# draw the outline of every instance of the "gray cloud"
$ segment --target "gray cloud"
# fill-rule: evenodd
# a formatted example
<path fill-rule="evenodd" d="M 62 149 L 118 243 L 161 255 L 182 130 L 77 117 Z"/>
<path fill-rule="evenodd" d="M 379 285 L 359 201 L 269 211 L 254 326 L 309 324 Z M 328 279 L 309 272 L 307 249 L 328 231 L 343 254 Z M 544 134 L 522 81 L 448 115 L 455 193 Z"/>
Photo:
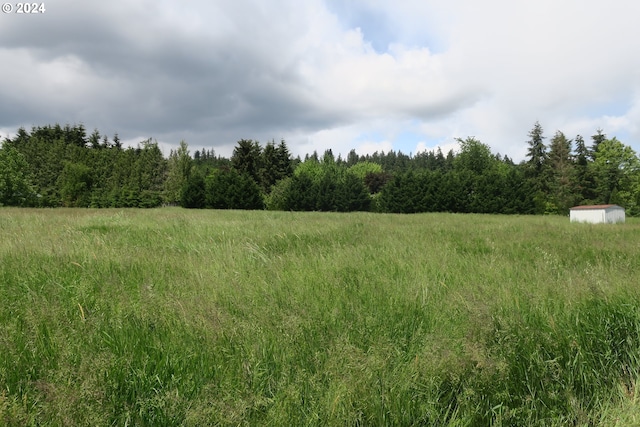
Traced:
<path fill-rule="evenodd" d="M 10 58 L 12 52 L 27 51 L 30 58 L 14 75 L 40 80 L 33 89 L 18 96 L 15 89 L 5 84 L 1 88 L 4 127 L 42 120 L 79 121 L 119 129 L 120 133 L 152 133 L 161 137 L 187 131 L 197 140 L 199 134 L 210 134 L 224 128 L 221 134 L 261 132 L 291 126 L 309 128 L 331 124 L 331 114 L 314 114 L 314 106 L 297 86 L 299 78 L 278 61 L 278 45 L 267 46 L 273 52 L 264 52 L 265 43 L 259 38 L 269 39 L 272 28 L 265 16 L 231 23 L 232 32 L 220 34 L 205 29 L 191 33 L 179 16 L 172 22 L 161 16 L 165 12 L 153 2 L 142 2 L 132 10 L 127 2 L 112 2 L 100 8 L 86 3 L 58 2 L 47 14 L 28 21 L 5 16 L 0 35 L 6 55 Z M 227 16 L 217 16 L 220 21 L 236 19 L 240 11 L 226 7 Z M 54 82 L 66 72 L 71 80 L 67 85 Z M 49 96 L 42 97 L 41 86 L 48 87 Z M 45 69 L 39 76 L 33 67 L 39 65 Z M 216 26 L 216 16 L 210 16 L 211 26 Z M 198 2 L 191 7 L 206 7 L 206 3 Z M 92 82 L 88 91 L 82 79 Z M 52 67 L 58 61 L 68 66 Z"/>

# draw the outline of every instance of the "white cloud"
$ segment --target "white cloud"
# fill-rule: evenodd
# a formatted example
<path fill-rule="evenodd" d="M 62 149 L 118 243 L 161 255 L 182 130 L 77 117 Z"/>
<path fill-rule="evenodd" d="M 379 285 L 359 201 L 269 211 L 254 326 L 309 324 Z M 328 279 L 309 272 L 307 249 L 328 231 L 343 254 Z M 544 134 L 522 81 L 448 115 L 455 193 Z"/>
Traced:
<path fill-rule="evenodd" d="M 411 117 L 421 117 L 428 118 L 448 113 L 473 102 L 477 95 L 475 88 L 463 81 L 453 81 L 454 74 L 447 71 L 441 57 L 433 54 L 426 48 L 410 49 L 400 45 L 392 45 L 388 52 L 380 54 L 374 51 L 368 43 L 364 41 L 362 33 L 357 29 L 343 33 L 342 38 L 331 43 L 320 46 L 311 54 L 301 61 L 300 72 L 304 80 L 310 84 L 320 104 L 344 111 L 354 117 L 366 119 L 385 117 L 394 117 L 401 120 Z"/>

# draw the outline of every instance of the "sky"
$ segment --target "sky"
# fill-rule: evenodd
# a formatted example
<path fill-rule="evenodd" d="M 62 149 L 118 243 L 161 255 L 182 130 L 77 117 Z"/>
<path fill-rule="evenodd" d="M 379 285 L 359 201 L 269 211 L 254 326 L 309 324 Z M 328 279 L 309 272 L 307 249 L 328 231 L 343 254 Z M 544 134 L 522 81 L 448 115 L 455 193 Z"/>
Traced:
<path fill-rule="evenodd" d="M 266 142 L 285 140 L 294 157 L 331 149 L 345 157 L 352 148 L 360 154 L 394 150 L 409 154 L 440 147 L 444 153 L 456 148 L 456 139 L 472 136 L 491 147 L 492 151 L 520 161 L 526 158 L 528 133 L 538 121 L 548 141 L 560 130 L 570 139 L 580 134 L 588 141 L 598 128 L 640 152 L 640 2 L 633 0 L 331 0 L 129 0 L 91 1 L 52 0 L 44 2 L 44 13 L 18 15 L 15 2 L 10 13 L 0 13 L 0 137 L 12 137 L 19 127 L 83 124 L 89 133 L 95 129 L 111 138 L 116 132 L 125 144 L 134 146 L 147 138 L 155 139 L 166 154 L 184 139 L 192 151 L 205 148 L 228 158 L 240 138 Z"/>

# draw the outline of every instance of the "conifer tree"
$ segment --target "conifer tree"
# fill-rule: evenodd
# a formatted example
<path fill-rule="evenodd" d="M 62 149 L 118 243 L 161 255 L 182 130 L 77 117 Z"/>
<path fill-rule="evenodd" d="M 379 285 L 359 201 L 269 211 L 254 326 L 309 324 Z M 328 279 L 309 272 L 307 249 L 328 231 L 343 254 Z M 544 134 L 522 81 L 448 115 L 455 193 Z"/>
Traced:
<path fill-rule="evenodd" d="M 596 134 L 592 135 L 592 144 L 590 148 L 590 153 L 591 159 L 595 161 L 596 157 L 596 153 L 598 152 L 600 144 L 601 144 L 607 140 L 607 136 L 606 135 L 602 129 L 598 128 L 596 132 Z"/>
<path fill-rule="evenodd" d="M 91 200 L 91 191 L 93 183 L 92 171 L 89 167 L 81 163 L 65 162 L 64 168 L 58 179 L 58 185 L 63 205 L 69 207 L 88 207 Z"/>
<path fill-rule="evenodd" d="M 571 144 L 571 140 L 568 140 L 562 132 L 558 130 L 550 142 L 549 158 L 550 172 L 550 181 L 549 185 L 551 201 L 555 206 L 559 214 L 568 214 L 570 207 L 574 205 L 575 201 L 574 172 L 574 165 L 571 153 L 572 149 Z"/>
<path fill-rule="evenodd" d="M 206 187 L 205 180 L 200 173 L 196 171 L 190 174 L 184 181 L 180 196 L 180 205 L 185 208 L 196 209 L 203 209 L 206 205 Z"/>
<path fill-rule="evenodd" d="M 292 177 L 286 189 L 286 193 L 283 197 L 284 201 L 285 210 L 302 211 L 312 211 L 316 209 L 317 203 L 317 192 L 318 186 L 312 177 L 307 173 L 295 173 Z"/>
<path fill-rule="evenodd" d="M 529 146 L 527 153 L 529 159 L 527 163 L 529 167 L 531 175 L 537 179 L 538 178 L 542 177 L 544 169 L 547 165 L 548 157 L 547 148 L 544 142 L 543 129 L 539 122 L 536 122 L 533 128 L 528 135 L 530 139 L 527 142 Z"/>
<path fill-rule="evenodd" d="M 101 138 L 100 131 L 99 133 L 98 129 L 94 129 L 93 133 L 89 136 L 89 144 L 91 148 L 98 149 L 100 148 Z"/>
<path fill-rule="evenodd" d="M 268 194 L 272 186 L 281 178 L 279 175 L 279 169 L 277 151 L 274 142 L 272 141 L 267 143 L 262 151 L 261 156 L 262 156 L 261 165 L 260 181 L 264 192 Z"/>
<path fill-rule="evenodd" d="M 283 179 L 289 177 L 293 174 L 293 163 L 290 152 L 284 139 L 281 139 L 280 143 L 276 149 L 277 165 L 277 172 L 278 180 Z"/>
<path fill-rule="evenodd" d="M 119 150 L 123 149 L 122 148 L 122 144 L 118 135 L 118 133 L 115 133 L 113 139 L 113 147 Z"/>
<path fill-rule="evenodd" d="M 264 208 L 260 189 L 258 185 L 253 178 L 246 173 L 238 171 L 232 168 L 223 167 L 217 170 L 207 179 L 206 186 L 206 206 L 215 209 L 260 209 Z"/>
<path fill-rule="evenodd" d="M 544 142 L 543 129 L 539 122 L 536 122 L 533 128 L 528 135 L 530 139 L 527 142 L 529 146 L 527 153 L 528 159 L 526 166 L 527 177 L 530 182 L 530 187 L 535 193 L 534 199 L 536 200 L 536 209 L 537 213 L 544 213 L 547 208 L 548 182 L 549 184 L 548 169 L 549 168 L 547 148 Z"/>
<path fill-rule="evenodd" d="M 163 194 L 164 202 L 168 204 L 175 204 L 180 203 L 181 197 L 181 193 L 190 174 L 192 169 L 192 160 L 189 153 L 188 145 L 183 139 L 179 146 L 175 151 L 171 149 L 167 163 L 167 175 L 164 184 L 164 192 Z"/>
<path fill-rule="evenodd" d="M 346 172 L 340 186 L 337 208 L 338 211 L 348 212 L 357 211 L 369 211 L 371 204 L 371 198 L 367 189 L 362 179 L 352 173 Z"/>
<path fill-rule="evenodd" d="M 137 207 L 154 207 L 159 206 L 162 202 L 162 193 L 167 171 L 167 162 L 162 153 L 156 141 L 148 140 L 142 142 L 139 150 L 136 150 L 137 156 L 134 172 L 134 182 L 131 187 L 137 189 L 139 193 L 137 197 L 139 201 Z"/>
<path fill-rule="evenodd" d="M 576 204 L 593 204 L 596 197 L 595 194 L 595 183 L 591 167 L 590 166 L 590 154 L 581 135 L 577 135 L 575 139 L 576 147 L 575 146 L 574 169 L 575 190 L 577 197 Z"/>
<path fill-rule="evenodd" d="M 359 162 L 359 157 L 357 154 L 355 149 L 351 149 L 348 154 L 346 162 L 349 167 L 353 166 Z"/>
<path fill-rule="evenodd" d="M 28 206 L 33 204 L 36 195 L 29 170 L 28 163 L 22 154 L 12 146 L 5 143 L 0 149 L 0 206 L 6 205 L 11 206 Z"/>
<path fill-rule="evenodd" d="M 241 139 L 243 140 L 238 141 L 231 158 L 231 164 L 234 169 L 239 172 L 248 174 L 257 184 L 261 182 L 260 176 L 261 170 L 261 153 L 262 149 L 257 141 Z"/>

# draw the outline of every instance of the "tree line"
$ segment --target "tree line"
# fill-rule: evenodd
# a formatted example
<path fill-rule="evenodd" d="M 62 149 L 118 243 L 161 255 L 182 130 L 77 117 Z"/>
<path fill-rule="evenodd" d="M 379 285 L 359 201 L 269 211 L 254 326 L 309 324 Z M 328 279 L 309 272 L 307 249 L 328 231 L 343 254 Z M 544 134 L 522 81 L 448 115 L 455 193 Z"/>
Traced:
<path fill-rule="evenodd" d="M 542 126 L 536 122 L 528 134 L 526 159 L 517 164 L 507 157 L 492 153 L 490 147 L 475 138 L 457 139 L 461 149 L 443 154 L 440 149 L 410 155 L 393 151 L 362 155 L 351 149 L 345 159 L 328 149 L 320 156 L 317 152 L 293 159 L 285 140 L 267 142 L 263 147 L 257 140 L 239 140 L 230 158 L 219 156 L 212 150 L 197 150 L 192 154 L 184 141 L 165 158 L 157 143 L 150 139 L 141 142 L 135 147 L 123 147 L 117 134 L 110 138 L 95 130 L 89 135 L 82 125 L 32 127 L 30 132 L 21 127 L 13 138 L 5 138 L 0 149 L 0 205 L 46 207 L 156 207 L 164 205 L 177 205 L 188 208 L 294 210 L 299 211 L 369 211 L 402 213 L 435 212 L 522 214 L 567 214 L 570 207 L 582 204 L 620 204 L 631 215 L 640 215 L 640 161 L 633 149 L 598 129 L 588 144 L 580 134 L 571 140 L 558 130 L 546 143 Z"/>

